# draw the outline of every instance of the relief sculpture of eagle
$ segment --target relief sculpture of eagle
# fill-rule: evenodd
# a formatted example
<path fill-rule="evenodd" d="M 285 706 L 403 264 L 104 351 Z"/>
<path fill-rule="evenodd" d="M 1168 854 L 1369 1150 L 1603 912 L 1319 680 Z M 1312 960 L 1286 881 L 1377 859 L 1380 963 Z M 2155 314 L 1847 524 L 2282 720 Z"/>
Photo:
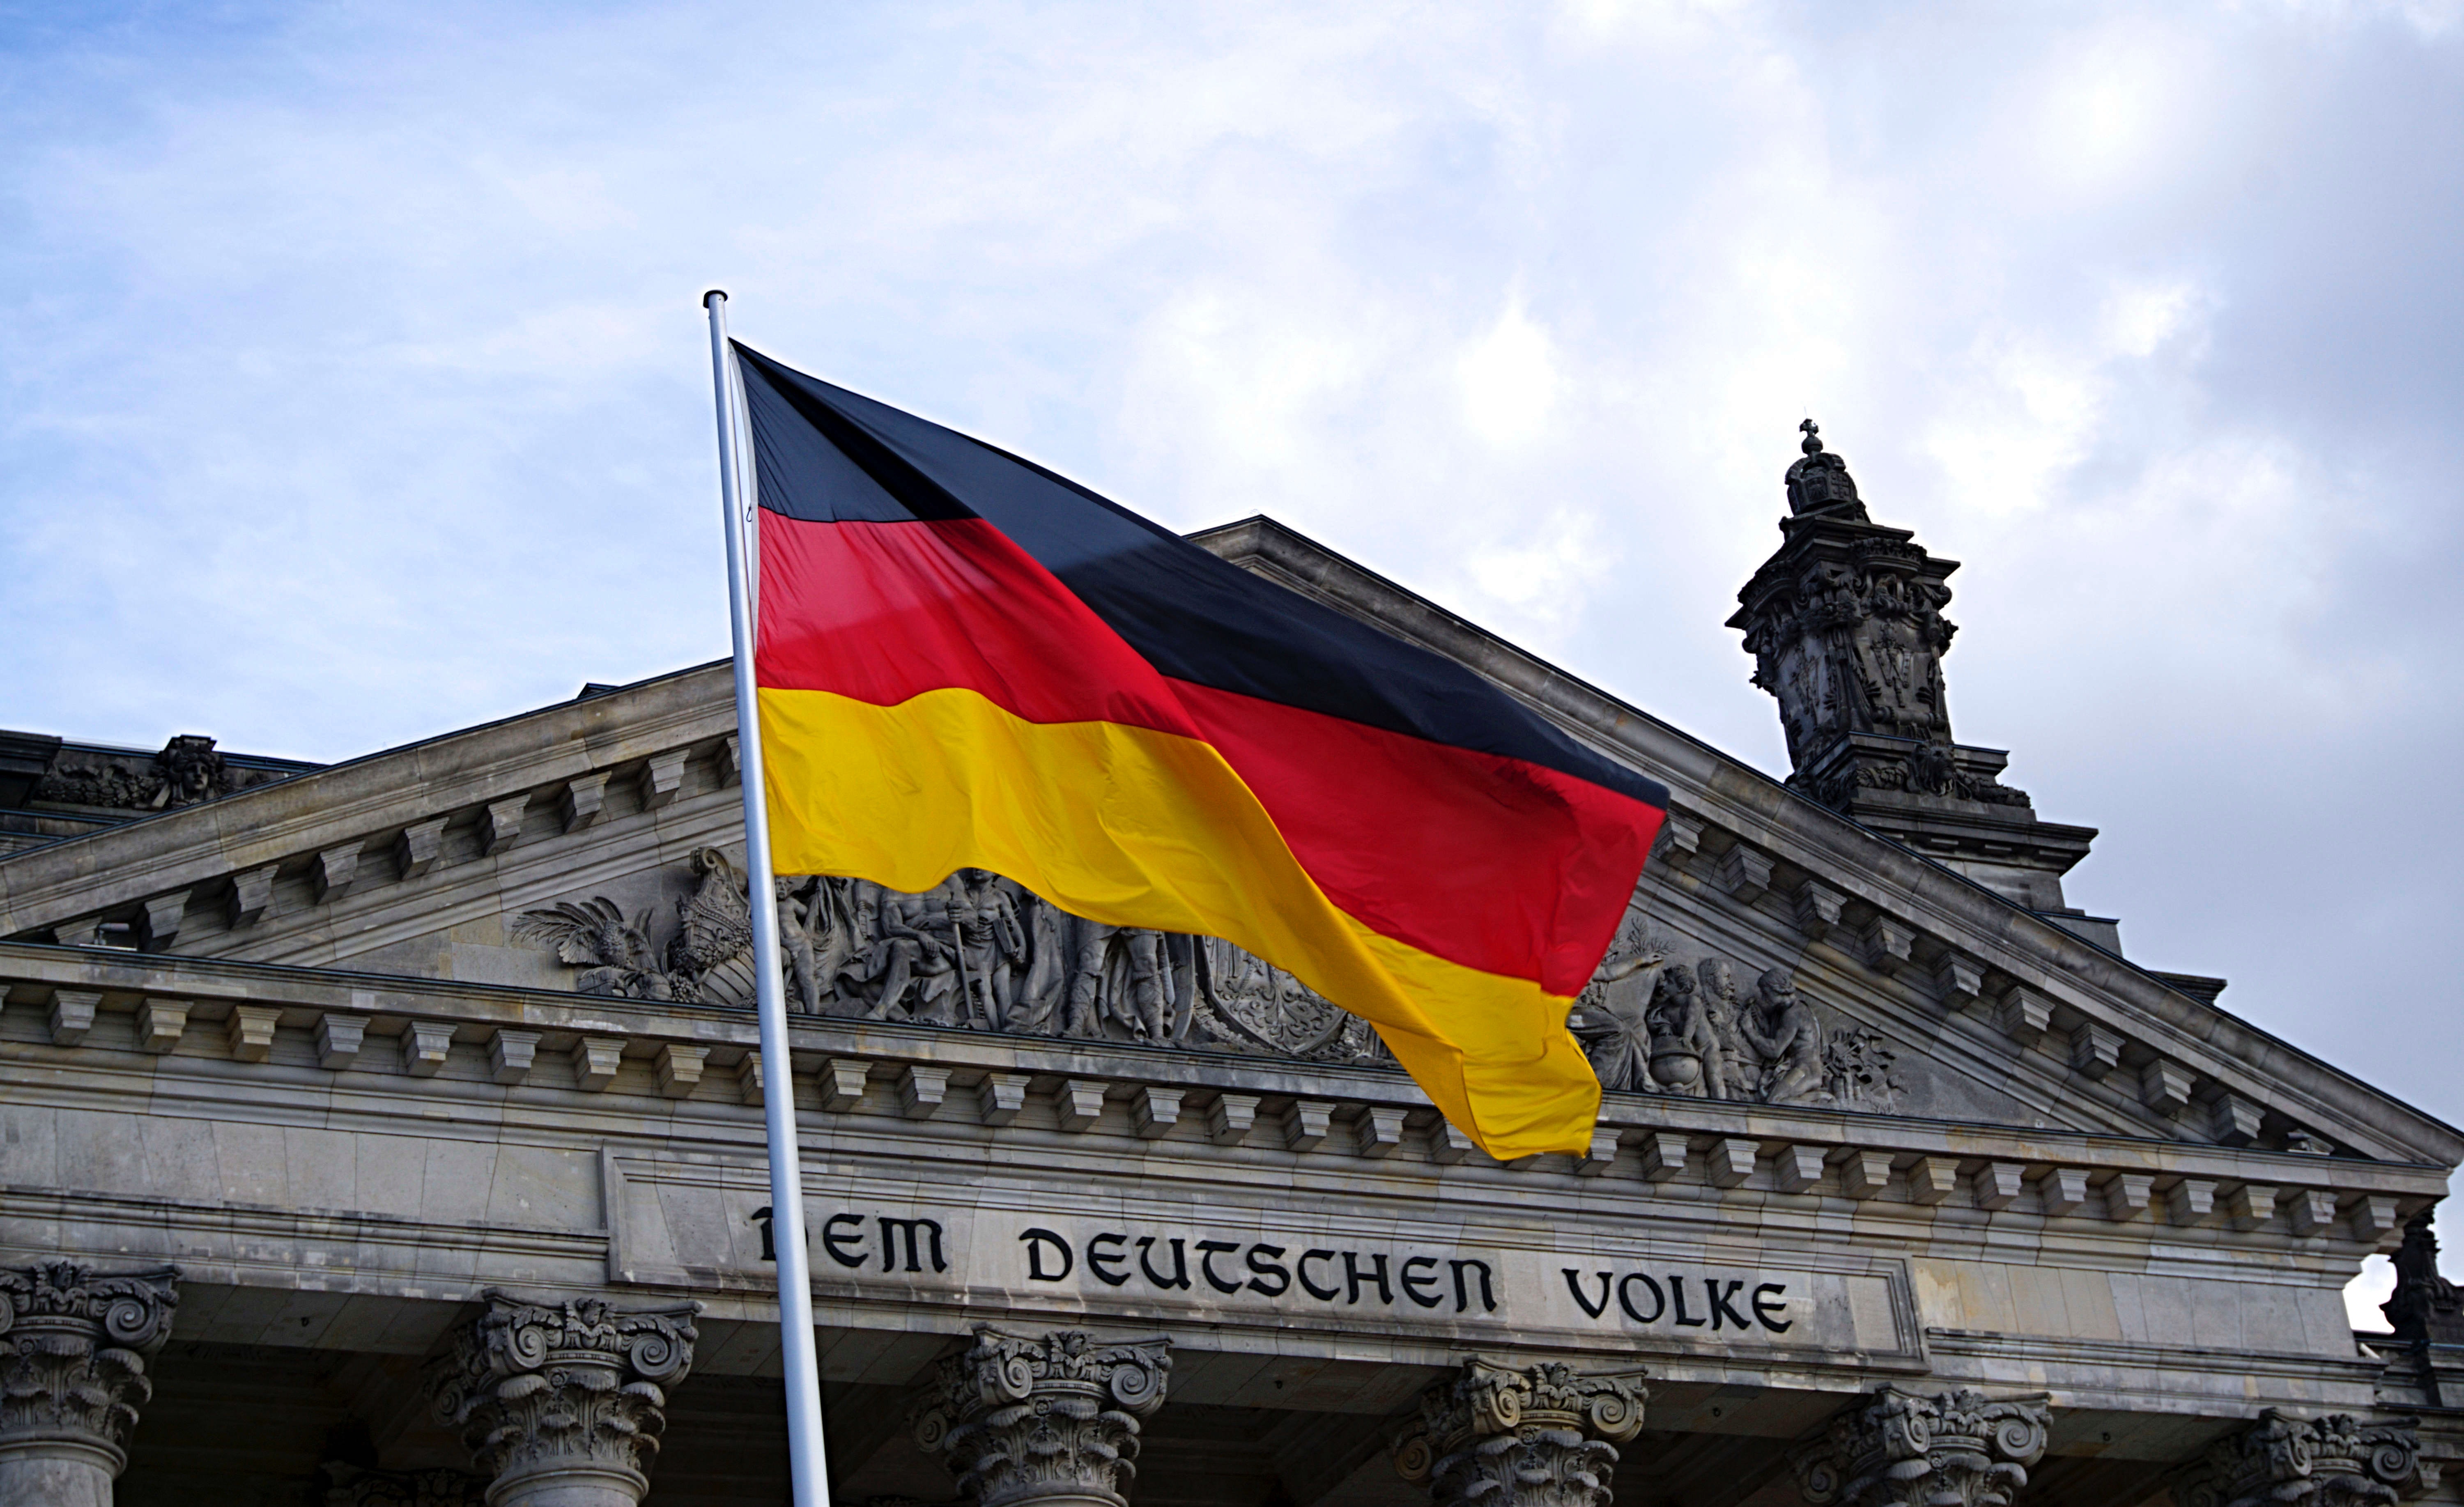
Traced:
<path fill-rule="evenodd" d="M 648 935 L 649 913 L 647 909 L 629 920 L 616 903 L 603 895 L 582 903 L 564 902 L 550 908 L 527 910 L 517 917 L 511 929 L 513 940 L 548 944 L 564 965 L 588 970 L 576 982 L 583 992 L 648 998 L 669 998 L 669 987 Z"/>

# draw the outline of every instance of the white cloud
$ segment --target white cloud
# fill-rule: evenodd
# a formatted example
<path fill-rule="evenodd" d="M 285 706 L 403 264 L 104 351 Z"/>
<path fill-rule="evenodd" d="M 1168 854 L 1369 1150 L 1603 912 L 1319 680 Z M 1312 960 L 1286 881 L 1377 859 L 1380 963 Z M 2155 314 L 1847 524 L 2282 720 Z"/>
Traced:
<path fill-rule="evenodd" d="M 1478 436 L 1494 446 L 1510 448 L 1529 444 L 1544 436 L 1561 384 L 1556 356 L 1548 332 L 1529 318 L 1519 295 L 1511 298 L 1492 328 L 1464 348 L 1455 366 L 1461 389 L 1463 420 Z"/>

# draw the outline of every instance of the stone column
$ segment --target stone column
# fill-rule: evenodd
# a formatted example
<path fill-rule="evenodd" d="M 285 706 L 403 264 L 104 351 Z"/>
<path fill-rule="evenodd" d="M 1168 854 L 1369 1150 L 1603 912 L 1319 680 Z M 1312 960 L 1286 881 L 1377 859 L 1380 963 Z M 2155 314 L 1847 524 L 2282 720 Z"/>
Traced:
<path fill-rule="evenodd" d="M 1548 1363 L 1518 1370 L 1475 1356 L 1456 1377 L 1429 1387 L 1420 1398 L 1420 1417 L 1397 1437 L 1395 1463 L 1404 1479 L 1428 1486 L 1436 1507 L 1460 1507 L 1477 1501 L 1484 1507 L 1608 1507 L 1617 1444 L 1632 1440 L 1641 1430 L 1647 1394 L 1639 1368 L 1583 1373 L 1565 1364 Z"/>
<path fill-rule="evenodd" d="M 107 1277 L 74 1264 L 55 1262 L 0 1271 L 0 1502 L 14 1507 L 110 1507 L 114 1479 L 125 1468 L 128 1440 L 152 1391 L 144 1365 L 167 1338 L 176 1300 L 177 1267 L 165 1267 Z"/>
<path fill-rule="evenodd" d="M 1170 1361 L 1170 1341 L 1162 1336 L 1114 1343 L 1074 1330 L 1029 1337 L 978 1324 L 974 1345 L 962 1355 L 941 1362 L 936 1382 L 912 1415 L 916 1440 L 928 1452 L 941 1455 L 964 1493 L 985 1507 L 1031 1502 L 1040 1507 L 1125 1507 L 1142 1420 L 1164 1402 Z"/>
<path fill-rule="evenodd" d="M 2008 1507 L 2049 1444 L 2049 1395 L 2040 1393 L 1995 1401 L 1973 1389 L 1927 1395 L 1886 1385 L 1834 1418 L 1820 1439 L 1796 1451 L 1791 1460 L 1803 1496 L 1815 1507 Z"/>
<path fill-rule="evenodd" d="M 487 1507 L 636 1507 L 644 1495 L 665 1420 L 666 1389 L 681 1382 L 690 1369 L 698 1302 L 648 1311 L 619 1311 L 601 1300 L 575 1300 L 553 1305 L 526 1302 L 491 1289 L 480 1294 L 487 1312 L 455 1335 L 453 1354 L 440 1361 L 430 1377 L 431 1400 L 439 1422 L 460 1431 L 488 1482 Z"/>
<path fill-rule="evenodd" d="M 2183 1507 L 2380 1507 L 2419 1495 L 2437 1486 L 2438 1467 L 2420 1459 L 2415 1419 L 2365 1426 L 2349 1413 L 2312 1418 L 2297 1412 L 2270 1409 L 2251 1424 L 2216 1442 L 2173 1489 Z"/>

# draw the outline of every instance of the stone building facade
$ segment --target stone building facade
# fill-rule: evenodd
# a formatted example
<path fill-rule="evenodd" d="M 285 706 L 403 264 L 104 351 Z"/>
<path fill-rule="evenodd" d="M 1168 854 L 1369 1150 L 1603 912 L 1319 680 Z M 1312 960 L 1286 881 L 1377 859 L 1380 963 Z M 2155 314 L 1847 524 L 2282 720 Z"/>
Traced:
<path fill-rule="evenodd" d="M 324 769 L 234 755 L 187 736 L 158 754 L 0 736 L 0 1503 L 574 1507 L 781 1501 L 785 1485 L 770 1254 L 787 1237 L 812 1250 L 833 1489 L 848 1503 L 1200 1507 L 2238 1507 L 2459 1499 L 2451 1459 L 2464 1445 L 2464 1310 L 2428 1232 L 2464 1136 L 2224 1013 L 2219 979 L 2145 970 L 2061 886 L 2096 833 L 2038 819 L 1996 751 L 1954 741 L 1944 683 L 1952 564 L 1880 523 L 1809 426 L 1777 551 L 1744 588 L 1734 623 L 1787 727 L 1793 774 L 1777 782 L 1262 518 L 1200 536 L 1238 564 L 1475 667 L 1592 746 L 1666 781 L 1675 808 L 1626 924 L 1573 1020 L 1608 1091 L 1588 1150 L 1499 1165 L 1445 1125 L 1363 1026 L 1280 972 L 1216 941 L 1091 926 L 987 873 L 959 873 L 922 896 L 810 875 L 747 893 L 728 671 L 707 666 Z M 792 1059 L 764 1062 L 749 1007 L 751 905 L 775 905 L 788 938 Z M 803 1120 L 807 1231 L 769 1220 L 759 1106 L 792 1094 Z M 2371 1252 L 2399 1256 L 2392 1339 L 2352 1333 L 2340 1290 Z"/>

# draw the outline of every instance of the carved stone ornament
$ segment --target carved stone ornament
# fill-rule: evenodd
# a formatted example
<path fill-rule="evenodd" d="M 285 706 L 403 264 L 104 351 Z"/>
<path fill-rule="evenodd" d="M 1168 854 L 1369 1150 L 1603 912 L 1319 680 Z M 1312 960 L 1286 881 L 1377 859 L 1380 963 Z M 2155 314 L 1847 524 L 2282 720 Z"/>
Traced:
<path fill-rule="evenodd" d="M 329 1462 L 322 1468 L 329 1484 L 323 1498 L 324 1507 L 484 1507 L 487 1482 L 477 1476 L 451 1470 L 387 1472 L 365 1469 L 342 1462 Z"/>
<path fill-rule="evenodd" d="M 1480 1502 L 1485 1507 L 1607 1507 L 1618 1444 L 1634 1439 L 1642 1427 L 1647 1393 L 1639 1368 L 1588 1373 L 1557 1362 L 1518 1369 L 1475 1357 L 1453 1379 L 1432 1386 L 1420 1397 L 1419 1417 L 1397 1436 L 1393 1456 L 1399 1474 L 1415 1484 L 1425 1484 L 1439 1507 Z"/>
<path fill-rule="evenodd" d="M 1161 1337 L 1110 1343 L 1077 1330 L 1030 1337 L 978 1324 L 972 1347 L 940 1365 L 935 1384 L 913 1413 L 913 1435 L 925 1450 L 943 1457 L 964 1495 L 988 1507 L 1024 1501 L 1125 1507 L 1142 1420 L 1162 1406 L 1170 1365 L 1170 1341 Z"/>
<path fill-rule="evenodd" d="M 1639 916 L 1631 915 L 1569 1020 L 1605 1089 L 1761 1103 L 1818 1103 L 1888 1111 L 1902 1089 L 1895 1074 L 1897 1055 L 1876 1031 L 1831 1016 L 1802 995 L 1787 969 L 1768 970 L 1746 985 L 1737 965 L 1712 955 L 1682 960 L 1675 943 L 1652 930 Z"/>
<path fill-rule="evenodd" d="M 2396 1278 L 2395 1291 L 2382 1308 L 2397 1341 L 2411 1344 L 2464 1344 L 2464 1294 L 2438 1273 L 2438 1245 L 2433 1227 L 2434 1208 L 2423 1210 L 2407 1224 L 2403 1240 L 2393 1261 Z"/>
<path fill-rule="evenodd" d="M 2436 1487 L 2437 1466 L 2422 1461 L 2414 1419 L 2366 1426 L 2348 1413 L 2314 1418 L 2273 1408 L 2262 1412 L 2254 1423 L 2215 1443 L 2174 1491 L 2181 1507 L 2360 1507 L 2365 1504 L 2390 1504 Z"/>
<path fill-rule="evenodd" d="M 93 750 L 64 750 L 55 758 L 31 794 L 34 801 L 142 812 L 185 806 L 288 777 L 297 770 L 249 769 L 229 764 L 211 737 L 190 734 L 172 737 L 162 751 L 150 756 Z"/>
<path fill-rule="evenodd" d="M 152 1391 L 144 1365 L 167 1338 L 177 1300 L 178 1268 L 167 1267 L 106 1276 L 65 1261 L 0 1270 L 0 1500 L 44 1500 L 32 1484 L 35 1477 L 57 1483 L 68 1476 L 100 1477 L 99 1500 L 108 1500 L 108 1481 L 124 1468 L 129 1438 Z"/>
<path fill-rule="evenodd" d="M 1101 924 L 1064 913 L 1005 878 L 969 868 L 916 895 L 840 877 L 781 876 L 774 883 L 789 1006 L 802 1012 L 1075 1039 L 1141 1042 L 1318 1060 L 1393 1065 L 1375 1032 L 1289 975 L 1221 941 Z M 514 939 L 551 948 L 583 994 L 750 1007 L 755 994 L 747 880 L 728 853 L 706 847 L 692 854 L 689 888 L 664 919 L 653 906 L 632 912 L 604 895 L 522 912 L 512 923 Z"/>
<path fill-rule="evenodd" d="M 1791 1462 L 1803 1496 L 1815 1507 L 2008 1507 L 2049 1444 L 2050 1414 L 2046 1393 L 1995 1401 L 1970 1388 L 1929 1396 L 1886 1385 L 1831 1421 L 1822 1438 L 1794 1452 Z"/>
<path fill-rule="evenodd" d="M 2002 754 L 1955 745 L 1949 724 L 1942 661 L 1957 629 L 1942 613 L 1953 595 L 1945 581 L 1957 563 L 1933 557 L 1905 531 L 1873 524 L 1840 456 L 1827 452 L 1809 419 L 1802 458 L 1789 468 L 1786 483 L 1791 513 L 1780 523 L 1785 542 L 1739 593 L 1740 609 L 1728 620 L 1756 662 L 1752 682 L 1777 700 L 1793 770 L 1789 783 L 1823 804 L 1846 811 L 1861 792 L 1883 791 L 2004 806 L 2027 806 L 2027 796 L 1997 781 Z"/>
<path fill-rule="evenodd" d="M 619 1311 L 601 1300 L 567 1300 L 556 1305 L 525 1302 L 491 1289 L 480 1294 L 487 1312 L 455 1333 L 453 1352 L 438 1362 L 429 1381 L 434 1413 L 441 1424 L 460 1431 L 480 1471 L 493 1479 L 489 1497 L 495 1507 L 515 1507 L 534 1496 L 552 1494 L 558 1503 L 604 1502 L 615 1507 L 638 1501 L 644 1493 L 665 1422 L 666 1392 L 691 1370 L 697 1302 L 647 1311 Z"/>

